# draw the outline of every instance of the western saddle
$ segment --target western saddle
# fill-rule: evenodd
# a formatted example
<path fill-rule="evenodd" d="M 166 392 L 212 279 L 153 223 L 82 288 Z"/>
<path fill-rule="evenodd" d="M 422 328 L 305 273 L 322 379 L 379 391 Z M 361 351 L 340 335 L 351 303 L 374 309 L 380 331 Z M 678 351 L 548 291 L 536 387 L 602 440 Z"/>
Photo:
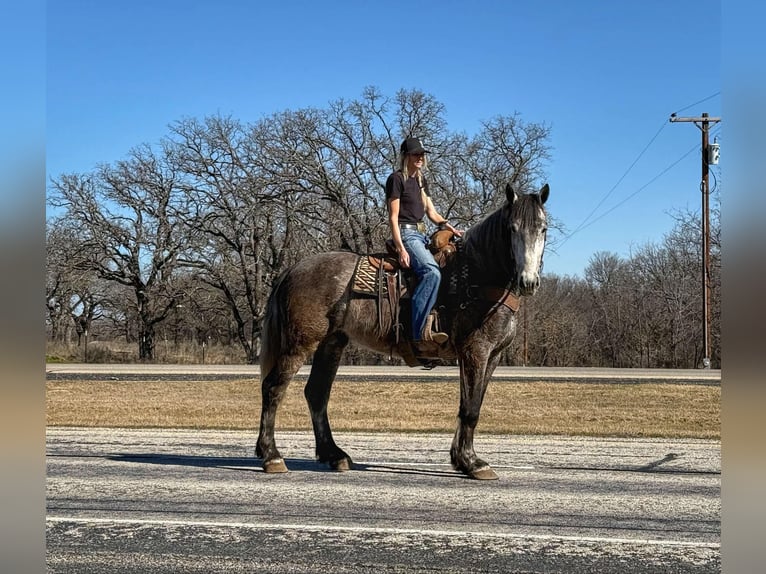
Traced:
<path fill-rule="evenodd" d="M 432 369 L 437 363 L 432 359 L 452 357 L 452 352 L 447 344 L 432 346 L 440 348 L 435 356 L 419 357 L 404 326 L 409 324 L 409 320 L 400 321 L 400 303 L 410 297 L 410 290 L 413 274 L 401 268 L 393 242 L 390 238 L 386 243 L 387 252 L 359 256 L 352 283 L 352 291 L 359 295 L 376 298 L 377 302 L 379 338 L 391 341 L 392 353 L 395 348 L 409 366 L 424 366 Z M 458 262 L 459 239 L 450 230 L 439 230 L 432 234 L 429 249 L 443 272 L 450 270 L 442 280 L 448 282 L 447 292 L 455 298 L 455 304 L 465 305 L 469 302 L 480 300 L 495 306 L 504 306 L 515 313 L 520 307 L 520 297 L 505 287 L 468 285 L 467 268 Z M 430 313 L 425 331 L 449 331 L 449 325 L 440 326 L 439 313 L 435 310 Z M 388 313 L 383 312 L 387 307 Z"/>
<path fill-rule="evenodd" d="M 379 337 L 392 339 L 392 351 L 395 347 L 409 366 L 435 366 L 434 362 L 422 357 L 418 357 L 409 336 L 401 336 L 407 331 L 400 320 L 400 306 L 402 299 L 408 299 L 410 295 L 410 284 L 413 276 L 408 271 L 401 268 L 393 242 L 390 238 L 386 243 L 387 252 L 360 256 L 354 279 L 354 292 L 363 293 L 377 298 Z M 457 254 L 457 246 L 454 240 L 454 234 L 448 230 L 439 230 L 432 235 L 429 249 L 442 270 L 454 260 Z M 428 334 L 438 330 L 439 320 L 437 311 L 433 310 L 429 316 L 424 339 L 429 340 Z M 389 312 L 390 324 L 383 312 L 386 306 Z M 439 347 L 434 342 L 433 347 Z"/>

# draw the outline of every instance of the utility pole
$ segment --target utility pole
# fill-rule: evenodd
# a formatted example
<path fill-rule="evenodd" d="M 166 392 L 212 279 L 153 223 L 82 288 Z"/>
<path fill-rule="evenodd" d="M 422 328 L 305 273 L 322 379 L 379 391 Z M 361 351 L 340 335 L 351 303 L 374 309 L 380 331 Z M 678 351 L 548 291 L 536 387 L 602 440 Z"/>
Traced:
<path fill-rule="evenodd" d="M 527 305 L 524 305 L 522 310 L 523 314 L 523 366 L 526 367 L 528 362 L 528 353 L 527 332 L 528 328 L 527 311 Z"/>
<path fill-rule="evenodd" d="M 710 117 L 706 112 L 699 117 L 677 117 L 675 113 L 670 116 L 670 122 L 693 122 L 702 132 L 702 145 L 701 149 L 702 161 L 702 177 L 700 186 L 702 194 L 702 280 L 703 346 L 703 368 L 710 369 L 711 365 L 710 352 L 710 329 L 712 321 L 710 302 L 711 283 L 710 278 L 710 239 L 709 216 L 709 165 L 718 163 L 716 146 L 715 156 L 711 158 L 711 150 L 709 142 L 709 133 L 710 125 L 721 121 L 721 117 Z"/>

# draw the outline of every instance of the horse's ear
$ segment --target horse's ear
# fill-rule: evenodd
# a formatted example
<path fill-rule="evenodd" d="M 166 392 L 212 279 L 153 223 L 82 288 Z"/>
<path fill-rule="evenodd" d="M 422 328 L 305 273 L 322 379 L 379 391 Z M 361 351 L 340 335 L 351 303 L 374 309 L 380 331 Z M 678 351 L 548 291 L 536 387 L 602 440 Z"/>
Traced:
<path fill-rule="evenodd" d="M 547 183 L 541 188 L 540 192 L 540 196 L 541 202 L 544 205 L 547 200 L 549 195 L 550 189 L 548 184 Z"/>
<path fill-rule="evenodd" d="M 506 197 L 509 205 L 511 205 L 518 199 L 518 195 L 513 188 L 509 182 L 505 189 Z"/>

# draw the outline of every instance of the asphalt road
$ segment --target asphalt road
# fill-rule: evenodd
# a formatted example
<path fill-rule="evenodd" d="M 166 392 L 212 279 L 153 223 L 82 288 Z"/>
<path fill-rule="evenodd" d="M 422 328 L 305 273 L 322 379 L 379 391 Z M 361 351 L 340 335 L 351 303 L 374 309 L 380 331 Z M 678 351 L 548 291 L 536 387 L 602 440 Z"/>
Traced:
<path fill-rule="evenodd" d="M 508 381 L 519 382 L 544 381 L 590 383 L 612 383 L 616 384 L 653 383 L 721 385 L 721 370 L 683 369 L 641 369 L 510 367 L 501 366 L 496 369 L 492 380 L 496 382 Z M 120 380 L 199 380 L 227 378 L 260 378 L 258 365 L 183 365 L 161 364 L 62 364 L 46 364 L 46 378 L 50 380 L 80 379 L 84 378 Z M 459 380 L 459 369 L 455 366 L 440 366 L 431 370 L 396 366 L 340 366 L 337 376 L 338 380 L 370 381 L 415 380 Z M 310 371 L 310 366 L 303 366 L 297 374 L 296 379 L 306 379 Z"/>
<path fill-rule="evenodd" d="M 48 428 L 47 433 L 47 566 L 50 573 L 301 573 L 416 572 L 420 573 L 513 572 L 579 573 L 720 572 L 721 467 L 720 442 L 700 440 L 604 439 L 477 435 L 476 448 L 497 470 L 501 480 L 486 483 L 467 479 L 449 468 L 450 435 L 337 433 L 337 442 L 353 456 L 357 468 L 345 473 L 330 472 L 313 461 L 313 438 L 302 432 L 276 433 L 291 472 L 285 475 L 265 475 L 253 455 L 256 433 L 244 431 L 149 430 Z"/>

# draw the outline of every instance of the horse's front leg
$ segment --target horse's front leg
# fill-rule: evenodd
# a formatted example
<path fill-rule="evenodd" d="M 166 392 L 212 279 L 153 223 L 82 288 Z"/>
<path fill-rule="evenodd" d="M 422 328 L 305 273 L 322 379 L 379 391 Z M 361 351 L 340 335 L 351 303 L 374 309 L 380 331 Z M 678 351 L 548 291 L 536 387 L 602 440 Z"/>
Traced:
<path fill-rule="evenodd" d="M 476 455 L 473 444 L 475 428 L 478 422 L 482 404 L 489 380 L 499 361 L 499 354 L 491 358 L 486 354 L 473 351 L 461 353 L 460 359 L 461 391 L 457 429 L 451 446 L 451 461 L 454 468 L 474 478 L 482 480 L 496 480 L 498 476 L 489 464 Z"/>

